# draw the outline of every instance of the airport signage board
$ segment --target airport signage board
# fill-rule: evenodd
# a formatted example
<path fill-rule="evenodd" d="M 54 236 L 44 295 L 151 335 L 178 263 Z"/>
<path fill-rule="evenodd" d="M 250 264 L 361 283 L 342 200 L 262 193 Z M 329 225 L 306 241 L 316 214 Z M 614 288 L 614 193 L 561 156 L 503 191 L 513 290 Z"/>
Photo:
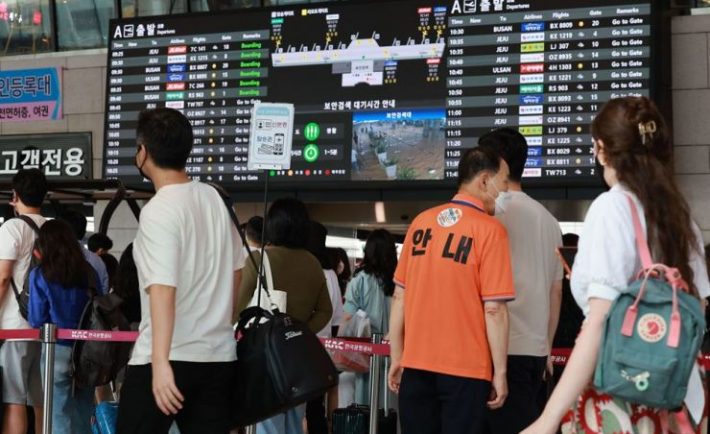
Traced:
<path fill-rule="evenodd" d="M 57 134 L 18 135 L 6 135 L 0 136 L 0 180 L 10 180 L 19 169 L 37 168 L 43 171 L 48 179 L 66 180 L 71 179 L 90 179 L 92 175 L 92 133 L 59 133 Z"/>
<path fill-rule="evenodd" d="M 134 167 L 135 129 L 138 113 L 145 108 L 167 107 L 182 111 L 193 125 L 195 140 L 187 171 L 195 179 L 220 182 L 232 189 L 258 188 L 266 175 L 282 186 L 319 189 L 324 186 L 353 189 L 419 187 L 454 188 L 460 156 L 477 145 L 479 137 L 494 128 L 511 127 L 525 136 L 530 149 L 524 174 L 527 186 L 599 186 L 589 125 L 606 100 L 629 95 L 653 96 L 657 37 L 651 34 L 656 13 L 652 1 L 624 0 L 426 0 L 418 1 L 355 1 L 296 5 L 209 14 L 111 20 L 108 53 L 104 177 L 119 178 L 129 185 L 145 182 Z M 290 102 L 295 108 L 290 168 L 256 171 L 250 165 L 251 110 L 257 103 Z"/>
<path fill-rule="evenodd" d="M 61 70 L 57 68 L 37 68 L 20 70 L 0 71 L 0 122 L 21 121 L 58 120 L 62 118 L 61 80 Z"/>

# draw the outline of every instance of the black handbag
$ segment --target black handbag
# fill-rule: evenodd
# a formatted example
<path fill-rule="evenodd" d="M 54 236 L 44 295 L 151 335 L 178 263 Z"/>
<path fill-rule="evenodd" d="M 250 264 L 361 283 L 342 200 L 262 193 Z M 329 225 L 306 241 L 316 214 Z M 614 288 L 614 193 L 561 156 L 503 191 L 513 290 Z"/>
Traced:
<path fill-rule="evenodd" d="M 259 307 L 252 307 L 242 311 L 236 331 L 240 337 L 237 346 L 237 368 L 234 403 L 236 409 L 234 426 L 247 426 L 281 413 L 324 394 L 338 383 L 338 374 L 329 356 L 316 335 L 303 323 L 279 311 L 270 312 Z"/>
<path fill-rule="evenodd" d="M 235 410 L 232 422 L 234 426 L 244 427 L 277 415 L 324 394 L 338 383 L 338 374 L 330 357 L 316 335 L 303 323 L 277 310 L 269 311 L 262 308 L 258 305 L 241 311 L 236 333 L 238 338 L 236 372 L 232 400 Z M 262 269 L 251 255 L 229 197 L 218 185 L 210 184 L 221 196 L 231 218 L 255 268 L 261 274 Z"/>

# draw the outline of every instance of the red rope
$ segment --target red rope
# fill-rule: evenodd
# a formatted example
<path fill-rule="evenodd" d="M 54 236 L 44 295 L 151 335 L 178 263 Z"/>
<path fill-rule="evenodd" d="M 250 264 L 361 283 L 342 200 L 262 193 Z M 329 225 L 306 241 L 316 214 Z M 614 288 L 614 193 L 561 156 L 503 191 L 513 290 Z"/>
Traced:
<path fill-rule="evenodd" d="M 362 353 L 371 355 L 390 356 L 390 351 L 389 341 L 384 341 L 380 344 L 372 344 L 368 338 L 319 338 L 327 350 Z M 138 332 L 85 330 L 57 329 L 57 339 L 72 340 L 118 342 L 134 342 L 138 336 Z M 20 339 L 25 340 L 40 340 L 40 331 L 36 329 L 12 329 L 10 330 L 0 330 L 0 340 Z M 565 365 L 571 353 L 571 348 L 555 348 L 552 352 L 552 362 L 557 365 Z M 710 370 L 710 354 L 702 354 L 698 360 L 702 367 Z"/>
<path fill-rule="evenodd" d="M 10 329 L 6 330 L 0 330 L 0 340 L 18 339 L 29 340 L 39 340 L 39 330 L 35 329 Z"/>

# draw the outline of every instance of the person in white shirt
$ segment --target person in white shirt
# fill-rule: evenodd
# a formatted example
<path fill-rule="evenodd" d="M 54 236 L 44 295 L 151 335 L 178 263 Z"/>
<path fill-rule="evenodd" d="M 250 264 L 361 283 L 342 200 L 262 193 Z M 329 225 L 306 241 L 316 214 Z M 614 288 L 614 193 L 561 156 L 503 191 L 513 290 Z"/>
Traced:
<path fill-rule="evenodd" d="M 612 303 L 629 285 L 642 265 L 637 251 L 631 211 L 627 198 L 631 197 L 639 211 L 655 261 L 677 268 L 699 300 L 710 295 L 710 284 L 703 260 L 703 249 L 698 229 L 691 219 L 689 208 L 673 176 L 671 133 L 657 107 L 645 97 L 626 97 L 610 100 L 595 118 L 591 130 L 598 162 L 603 168 L 603 177 L 612 190 L 601 195 L 593 202 L 586 216 L 572 273 L 571 284 L 573 293 L 586 318 L 564 372 L 540 418 L 525 430 L 522 434 L 551 434 L 557 432 L 561 421 L 591 381 L 595 367 L 606 317 Z M 629 417 L 628 410 L 615 412 L 614 427 L 601 426 L 599 432 L 637 432 L 636 421 Z M 690 387 L 686 402 L 704 402 L 704 393 L 701 386 L 697 389 Z M 644 417 L 647 432 L 660 432 L 662 428 L 654 423 L 658 417 Z M 562 433 L 575 432 L 575 417 L 562 426 Z M 595 411 L 581 416 L 595 418 L 592 422 L 596 427 Z M 698 373 L 691 375 L 691 385 L 695 376 L 700 381 Z M 647 409 L 652 412 L 658 413 L 658 409 Z"/>
<path fill-rule="evenodd" d="M 542 388 L 546 367 L 551 371 L 550 356 L 553 338 L 558 324 L 562 294 L 563 269 L 555 250 L 562 245 L 561 229 L 558 222 L 544 206 L 522 191 L 522 178 L 528 154 L 528 147 L 525 137 L 512 128 L 500 128 L 487 133 L 479 138 L 478 145 L 494 149 L 509 166 L 508 192 L 501 192 L 496 200 L 496 218 L 505 226 L 509 238 L 516 299 L 508 304 L 510 318 L 507 369 L 509 393 L 508 398 L 500 409 L 487 411 L 486 430 L 492 434 L 517 434 L 539 416 L 538 396 Z"/>
<path fill-rule="evenodd" d="M 42 427 L 43 401 L 40 368 L 41 346 L 40 342 L 20 341 L 6 341 L 0 348 L 0 367 L 2 367 L 2 401 L 5 405 L 2 426 L 2 434 L 25 434 L 28 426 L 26 406 L 33 406 L 35 427 Z M 32 252 L 37 235 L 30 225 L 19 218 L 7 220 L 0 228 L 0 329 L 27 329 L 32 328 L 22 316 L 12 287 L 13 282 L 19 292 L 23 291 L 23 286 L 30 265 Z M 40 209 L 48 188 L 45 176 L 39 169 L 22 169 L 12 179 L 13 196 L 10 203 L 16 215 L 29 217 L 38 227 L 46 221 L 40 214 Z"/>
<path fill-rule="evenodd" d="M 141 320 L 138 339 L 135 345 L 122 391 L 117 424 L 117 434 L 166 434 L 174 420 L 183 434 L 228 434 L 230 427 L 230 398 L 236 366 L 236 347 L 231 320 L 235 306 L 235 293 L 240 283 L 244 257 L 241 242 L 220 196 L 214 188 L 189 179 L 184 167 L 194 142 L 192 129 L 188 120 L 177 110 L 160 109 L 142 111 L 138 118 L 136 164 L 140 172 L 154 183 L 156 194 L 142 210 L 133 253 L 138 272 L 141 303 Z"/>

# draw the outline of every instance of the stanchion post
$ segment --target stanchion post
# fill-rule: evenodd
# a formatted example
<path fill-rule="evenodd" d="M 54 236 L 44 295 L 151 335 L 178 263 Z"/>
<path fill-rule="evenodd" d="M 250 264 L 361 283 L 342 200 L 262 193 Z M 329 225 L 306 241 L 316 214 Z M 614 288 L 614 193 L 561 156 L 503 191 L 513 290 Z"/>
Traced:
<path fill-rule="evenodd" d="M 384 372 L 383 374 L 384 392 L 383 401 L 382 399 L 384 410 L 384 416 L 387 417 L 389 416 L 390 402 L 390 393 L 387 382 L 389 372 L 390 364 L 390 357 L 385 355 L 384 360 Z"/>
<path fill-rule="evenodd" d="M 53 383 L 55 356 L 55 347 L 57 334 L 57 330 L 55 324 L 46 324 L 41 328 L 40 335 L 44 353 L 44 376 L 43 381 L 44 391 L 43 434 L 52 434 Z"/>
<path fill-rule="evenodd" d="M 370 359 L 369 382 L 370 380 L 370 411 L 369 434 L 378 434 L 379 395 L 381 376 L 381 356 L 373 354 Z M 382 342 L 383 334 L 375 333 L 372 337 L 372 344 L 381 344 Z"/>

